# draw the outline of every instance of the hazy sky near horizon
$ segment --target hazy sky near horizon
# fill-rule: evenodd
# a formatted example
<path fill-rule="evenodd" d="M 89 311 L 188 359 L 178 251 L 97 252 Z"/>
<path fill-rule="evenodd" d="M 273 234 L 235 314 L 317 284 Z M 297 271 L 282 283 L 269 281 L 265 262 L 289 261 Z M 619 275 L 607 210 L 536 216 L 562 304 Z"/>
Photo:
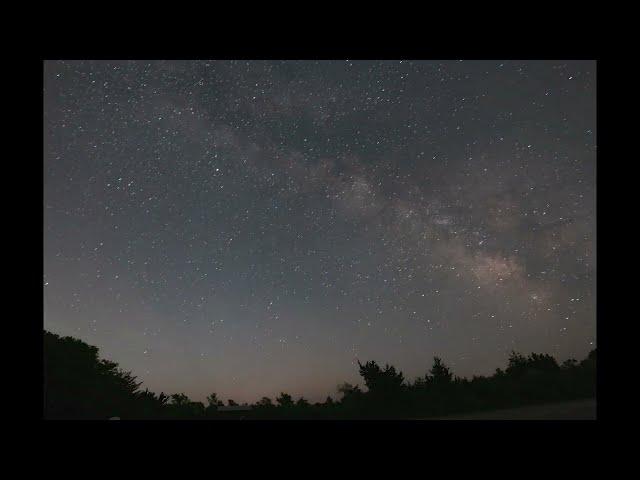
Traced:
<path fill-rule="evenodd" d="M 596 63 L 592 61 L 241 61 L 46 61 L 44 67 L 44 329 L 98 345 L 102 356 L 117 362 L 155 392 L 184 393 L 198 401 L 215 391 L 220 399 L 252 402 L 284 391 L 313 400 L 334 396 L 339 382 L 360 383 L 355 359 L 391 363 L 411 380 L 426 373 L 437 354 L 459 375 L 488 374 L 505 365 L 509 351 L 550 353 L 560 360 L 584 357 L 596 344 Z"/>

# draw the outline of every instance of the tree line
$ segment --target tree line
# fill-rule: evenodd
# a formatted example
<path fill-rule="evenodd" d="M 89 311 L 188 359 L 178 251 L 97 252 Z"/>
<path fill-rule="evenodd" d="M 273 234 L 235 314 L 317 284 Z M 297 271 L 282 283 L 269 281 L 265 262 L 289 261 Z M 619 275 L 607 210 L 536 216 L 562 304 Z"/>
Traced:
<path fill-rule="evenodd" d="M 215 392 L 209 395 L 206 403 L 193 401 L 184 393 L 157 394 L 148 390 L 129 372 L 121 369 L 117 363 L 99 357 L 98 348 L 73 337 L 63 337 L 44 330 L 44 417 L 50 419 L 106 419 L 116 416 L 122 419 L 198 419 L 222 420 L 242 417 L 248 419 L 376 419 L 425 418 L 541 403 L 596 397 L 596 352 L 594 348 L 582 362 L 571 359 L 559 364 L 552 355 L 532 353 L 528 357 L 512 351 L 505 370 L 499 368 L 490 376 L 474 376 L 470 379 L 458 377 L 437 356 L 427 373 L 411 382 L 406 380 L 402 372 L 389 365 L 382 366 L 373 360 L 358 364 L 364 386 L 345 383 L 338 386 L 336 399 L 328 396 L 324 402 L 311 403 L 303 398 L 295 399 L 284 391 L 275 399 L 264 397 L 240 413 L 221 409 L 225 405 Z M 239 406 L 231 399 L 227 399 L 227 406 Z"/>

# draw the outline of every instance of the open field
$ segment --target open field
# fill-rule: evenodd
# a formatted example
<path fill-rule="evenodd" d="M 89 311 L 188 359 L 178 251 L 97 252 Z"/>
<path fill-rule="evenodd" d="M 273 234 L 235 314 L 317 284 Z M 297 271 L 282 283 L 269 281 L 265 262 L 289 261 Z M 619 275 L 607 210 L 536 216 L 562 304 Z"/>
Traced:
<path fill-rule="evenodd" d="M 596 420 L 596 399 L 589 399 L 570 402 L 527 406 L 518 408 L 489 411 L 472 414 L 463 414 L 437 418 L 437 420 L 586 420 Z"/>

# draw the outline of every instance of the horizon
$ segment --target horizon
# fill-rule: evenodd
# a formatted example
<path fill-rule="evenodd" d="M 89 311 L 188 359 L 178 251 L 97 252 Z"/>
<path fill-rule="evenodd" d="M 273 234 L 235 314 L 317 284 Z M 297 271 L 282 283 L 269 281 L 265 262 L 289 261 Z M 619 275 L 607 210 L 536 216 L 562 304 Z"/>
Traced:
<path fill-rule="evenodd" d="M 263 398 L 267 397 L 273 401 L 282 393 L 290 394 L 295 401 L 299 398 L 303 398 L 312 403 L 325 401 L 330 396 L 334 401 L 339 399 L 339 392 L 337 387 L 350 382 L 338 381 L 334 392 L 323 395 L 321 392 L 317 397 L 311 396 L 299 395 L 294 392 L 286 390 L 282 390 L 269 395 L 262 395 L 252 400 L 239 400 L 235 398 L 226 396 L 223 392 L 211 390 L 201 398 L 190 395 L 182 391 L 167 389 L 156 391 L 158 390 L 148 389 L 156 394 L 164 393 L 166 395 L 170 395 L 178 393 L 185 393 L 191 401 L 207 403 L 207 398 L 211 393 L 215 393 L 220 401 L 224 402 L 225 407 L 229 406 L 226 402 L 233 399 L 239 406 L 248 405 L 254 405 Z M 451 369 L 453 376 L 462 379 L 471 380 L 474 376 L 481 377 L 479 376 L 489 377 L 496 373 L 497 369 L 504 371 L 507 364 L 508 357 L 502 366 L 499 366 L 487 373 L 480 373 L 476 372 L 469 375 L 458 375 L 453 368 Z M 425 374 L 412 377 L 405 376 L 405 384 L 411 384 L 420 378 L 424 379 L 432 365 L 431 363 L 425 370 Z M 367 392 L 366 386 L 362 384 L 362 378 L 360 374 L 356 377 L 359 381 L 351 385 L 357 386 Z M 560 366 L 564 361 L 572 358 L 579 362 L 583 358 L 575 358 L 571 357 L 564 359 L 553 357 Z M 122 365 L 118 365 L 121 370 L 128 371 L 138 380 L 137 375 Z M 47 331 L 43 331 L 56 334 L 63 338 L 68 336 L 85 342 L 80 338 Z M 513 352 L 527 356 L 532 353 L 544 354 L 544 352 Z M 112 360 L 104 356 L 99 350 L 98 355 L 99 359 Z M 149 388 L 143 382 L 139 387 L 141 391 Z M 382 367 L 388 362 L 373 360 Z M 403 368 L 396 368 L 397 372 L 404 374 Z M 594 345 L 592 351 L 596 350 L 598 346 Z M 371 359 L 361 362 L 363 364 Z"/>

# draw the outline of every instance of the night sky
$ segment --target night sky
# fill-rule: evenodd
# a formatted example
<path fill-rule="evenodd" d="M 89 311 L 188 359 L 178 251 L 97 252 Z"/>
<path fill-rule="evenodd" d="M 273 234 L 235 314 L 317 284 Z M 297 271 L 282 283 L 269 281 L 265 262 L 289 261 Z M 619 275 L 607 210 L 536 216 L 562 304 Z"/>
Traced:
<path fill-rule="evenodd" d="M 559 360 L 584 358 L 596 345 L 596 64 L 592 61 L 241 61 L 47 61 L 44 65 L 44 328 L 100 347 L 101 356 L 117 362 L 155 392 L 184 393 L 201 402 L 213 391 L 222 399 L 251 402 L 285 392 L 315 401 L 335 394 L 338 383 L 361 383 L 356 361 L 374 360 L 400 368 L 409 380 L 427 372 L 437 354 L 459 375 L 488 374 L 505 366 L 510 351 L 551 353 Z"/>

